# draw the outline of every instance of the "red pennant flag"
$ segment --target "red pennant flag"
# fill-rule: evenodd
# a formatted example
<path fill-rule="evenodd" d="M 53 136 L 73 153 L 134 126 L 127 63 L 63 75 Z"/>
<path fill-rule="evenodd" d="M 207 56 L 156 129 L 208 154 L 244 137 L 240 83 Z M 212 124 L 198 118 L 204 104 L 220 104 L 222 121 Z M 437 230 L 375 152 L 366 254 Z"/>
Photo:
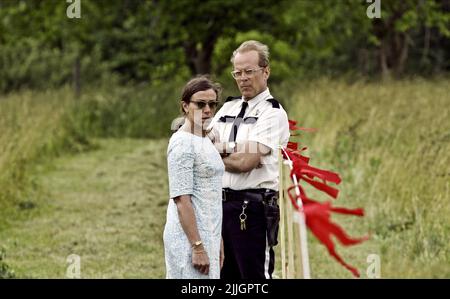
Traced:
<path fill-rule="evenodd" d="M 310 132 L 314 132 L 318 130 L 314 128 L 297 127 L 297 125 L 296 127 L 297 121 L 292 120 L 288 120 L 289 124 L 289 130 L 295 131 L 298 130 Z"/>
<path fill-rule="evenodd" d="M 305 195 L 304 190 L 300 187 L 300 197 L 303 203 L 303 212 L 305 216 L 305 221 L 307 226 L 320 242 L 326 246 L 331 256 L 332 256 L 356 277 L 360 277 L 358 270 L 345 262 L 337 253 L 331 237 L 335 236 L 342 245 L 347 246 L 358 244 L 368 239 L 368 237 L 354 238 L 349 237 L 341 227 L 331 221 L 331 212 L 333 212 L 350 215 L 364 216 L 362 209 L 357 209 L 335 208 L 331 206 L 331 202 L 320 203 L 310 199 Z M 292 185 L 288 190 L 288 194 L 294 206 L 298 211 L 299 209 L 296 199 L 297 197 L 292 195 L 291 191 L 296 187 Z"/>
<path fill-rule="evenodd" d="M 316 181 L 310 179 L 305 176 L 301 176 L 301 179 L 306 182 L 313 186 L 317 189 L 325 192 L 329 195 L 334 198 L 337 198 L 339 190 L 337 189 L 320 182 Z"/>
<path fill-rule="evenodd" d="M 341 180 L 338 174 L 333 172 L 319 169 L 308 165 L 309 159 L 308 162 L 301 158 L 301 156 L 297 154 L 294 154 L 288 150 L 286 150 L 286 154 L 293 163 L 291 173 L 291 177 L 295 174 L 297 178 L 305 181 L 313 186 L 317 189 L 325 192 L 334 198 L 337 198 L 339 190 L 330 186 L 324 182 L 328 181 L 338 184 L 342 181 Z M 323 182 L 313 180 L 314 176 L 320 178 Z"/>
<path fill-rule="evenodd" d="M 349 237 L 341 227 L 331 221 L 331 212 L 347 215 L 363 216 L 364 212 L 362 208 L 354 209 L 350 209 L 342 207 L 333 207 L 330 201 L 322 203 L 309 198 L 300 183 L 302 180 L 315 188 L 326 193 L 336 199 L 340 191 L 339 190 L 326 184 L 329 182 L 339 184 L 342 180 L 337 173 L 317 168 L 309 165 L 309 158 L 301 154 L 305 147 L 298 151 L 298 143 L 293 142 L 289 142 L 287 148 L 283 148 L 282 153 L 284 159 L 292 161 L 291 171 L 290 175 L 293 180 L 294 174 L 297 179 L 298 185 L 289 187 L 287 191 L 292 204 L 299 212 L 301 210 L 296 200 L 300 200 L 303 206 L 303 212 L 305 216 L 305 221 L 307 226 L 320 242 L 326 246 L 330 255 L 351 272 L 354 276 L 359 277 L 359 273 L 357 269 L 346 263 L 337 253 L 331 237 L 334 236 L 342 245 L 347 246 L 358 244 L 368 239 L 368 237 L 354 238 Z M 309 131 L 315 131 L 315 129 L 310 129 L 297 127 L 297 121 L 289 120 L 289 129 L 294 131 L 298 130 Z M 299 196 L 296 196 L 291 193 L 294 188 L 298 188 Z M 315 180 L 316 176 L 321 181 Z"/>
<path fill-rule="evenodd" d="M 287 145 L 287 148 L 293 151 L 297 151 L 298 149 L 298 143 L 296 142 L 291 142 L 289 141 Z"/>
<path fill-rule="evenodd" d="M 322 204 L 309 204 L 304 207 L 305 220 L 307 225 L 311 231 L 327 248 L 329 253 L 340 263 L 351 272 L 356 277 L 360 277 L 358 270 L 345 262 L 337 253 L 333 242 L 330 236 L 335 236 L 343 245 L 347 246 L 357 244 L 367 239 L 367 237 L 353 239 L 348 236 L 341 227 L 336 224 L 331 222 L 330 217 L 330 202 Z"/>

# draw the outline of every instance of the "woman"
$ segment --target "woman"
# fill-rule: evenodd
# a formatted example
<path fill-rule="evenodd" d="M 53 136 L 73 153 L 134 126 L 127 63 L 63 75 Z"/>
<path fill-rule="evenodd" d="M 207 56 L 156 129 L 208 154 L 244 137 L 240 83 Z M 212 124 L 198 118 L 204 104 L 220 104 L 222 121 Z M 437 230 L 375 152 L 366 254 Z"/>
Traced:
<path fill-rule="evenodd" d="M 199 77 L 189 81 L 183 89 L 181 105 L 182 111 L 185 117 L 185 122 L 170 139 L 168 149 L 168 169 L 170 198 L 167 213 L 167 220 L 164 231 L 164 238 L 166 270 L 166 278 L 220 278 L 220 271 L 223 261 L 223 250 L 221 234 L 222 218 L 222 176 L 224 172 L 224 166 L 220 156 L 211 141 L 207 136 L 206 128 L 213 116 L 218 103 L 220 87 L 207 78 Z"/>

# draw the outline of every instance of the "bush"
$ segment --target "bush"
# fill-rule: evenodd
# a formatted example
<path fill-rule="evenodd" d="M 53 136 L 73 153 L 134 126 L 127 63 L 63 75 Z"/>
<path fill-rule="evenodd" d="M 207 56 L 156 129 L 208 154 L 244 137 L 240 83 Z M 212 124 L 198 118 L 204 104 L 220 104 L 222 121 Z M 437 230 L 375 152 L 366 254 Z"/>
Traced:
<path fill-rule="evenodd" d="M 60 88 L 65 85 L 71 83 L 73 79 L 73 68 L 78 52 L 74 49 L 69 49 L 61 50 L 57 48 L 50 48 L 31 39 L 25 39 L 17 42 L 18 44 L 0 46 L 0 93 L 10 92 L 15 90 L 26 89 L 35 89 L 42 90 L 50 88 Z M 84 55 L 80 62 L 80 77 L 83 85 L 94 80 L 99 81 L 106 76 L 106 63 L 100 63 L 100 54 L 98 49 L 94 49 L 89 55 Z"/>
<path fill-rule="evenodd" d="M 74 108 L 70 116 L 70 122 L 74 131 L 79 132 L 81 136 L 104 137 L 158 138 L 170 136 L 170 126 L 172 121 L 179 113 L 179 103 L 181 96 L 181 88 L 183 83 L 179 82 L 172 82 L 158 85 L 154 85 L 119 87 L 106 87 L 100 92 L 92 92 L 88 91 L 86 95 Z"/>

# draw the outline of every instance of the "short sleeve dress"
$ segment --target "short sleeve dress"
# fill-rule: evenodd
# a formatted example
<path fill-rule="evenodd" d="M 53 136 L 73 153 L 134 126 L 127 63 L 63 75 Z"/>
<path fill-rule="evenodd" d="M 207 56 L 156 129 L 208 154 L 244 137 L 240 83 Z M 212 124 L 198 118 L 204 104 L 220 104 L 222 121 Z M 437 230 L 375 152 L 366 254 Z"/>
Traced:
<path fill-rule="evenodd" d="M 224 165 L 220 156 L 209 138 L 204 138 L 182 131 L 178 131 L 171 136 L 167 152 L 169 185 L 170 197 L 167 212 L 167 218 L 163 235 L 165 254 L 166 278 L 176 279 L 211 278 L 220 279 L 220 266 L 219 262 L 222 220 L 222 178 L 224 171 Z M 177 208 L 173 198 L 182 195 L 190 195 L 200 236 L 210 261 L 210 270 L 208 275 L 202 274 L 192 266 L 192 250 L 191 245 L 180 223 Z"/>

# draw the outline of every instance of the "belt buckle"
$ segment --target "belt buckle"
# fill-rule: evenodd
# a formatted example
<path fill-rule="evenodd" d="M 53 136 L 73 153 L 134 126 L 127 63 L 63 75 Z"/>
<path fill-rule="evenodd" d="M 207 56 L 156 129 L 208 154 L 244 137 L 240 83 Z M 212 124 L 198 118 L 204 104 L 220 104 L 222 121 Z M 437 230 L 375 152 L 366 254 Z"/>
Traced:
<path fill-rule="evenodd" d="M 222 191 L 222 201 L 225 202 L 227 201 L 226 196 L 226 192 L 223 188 Z"/>

